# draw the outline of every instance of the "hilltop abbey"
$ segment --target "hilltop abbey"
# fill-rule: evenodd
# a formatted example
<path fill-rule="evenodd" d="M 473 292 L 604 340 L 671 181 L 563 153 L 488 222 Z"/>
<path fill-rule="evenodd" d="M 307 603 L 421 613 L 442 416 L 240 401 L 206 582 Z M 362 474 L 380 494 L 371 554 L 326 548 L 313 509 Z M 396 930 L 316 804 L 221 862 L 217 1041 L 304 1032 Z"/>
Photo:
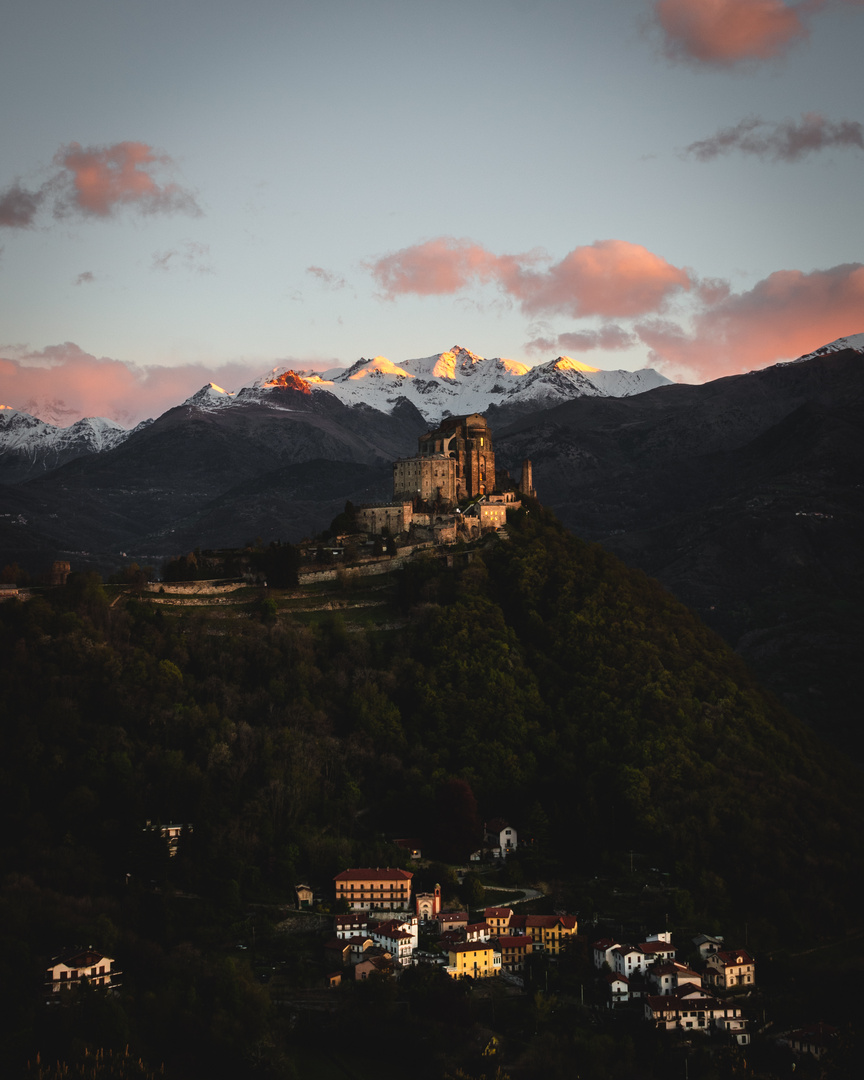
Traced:
<path fill-rule="evenodd" d="M 419 437 L 417 455 L 393 462 L 393 502 L 386 504 L 364 506 L 357 509 L 357 523 L 365 531 L 377 534 L 385 532 L 395 535 L 408 531 L 412 527 L 433 527 L 436 541 L 447 542 L 461 533 L 479 532 L 484 527 L 497 528 L 505 523 L 507 510 L 520 506 L 519 494 L 534 496 L 531 461 L 524 461 L 517 491 L 507 473 L 496 476 L 494 447 L 486 418 L 476 413 L 461 417 L 448 417 L 434 430 Z"/>

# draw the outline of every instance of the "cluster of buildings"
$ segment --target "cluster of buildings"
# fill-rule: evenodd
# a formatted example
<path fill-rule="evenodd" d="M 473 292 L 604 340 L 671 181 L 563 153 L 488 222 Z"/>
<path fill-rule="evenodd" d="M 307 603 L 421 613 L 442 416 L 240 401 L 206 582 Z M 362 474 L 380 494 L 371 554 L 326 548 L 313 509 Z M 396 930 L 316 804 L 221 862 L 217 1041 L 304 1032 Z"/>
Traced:
<path fill-rule="evenodd" d="M 349 972 L 352 979 L 362 981 L 377 973 L 393 974 L 418 961 L 437 964 L 453 979 L 521 976 L 534 952 L 556 957 L 577 937 L 577 917 L 570 915 L 521 915 L 509 907 L 486 907 L 480 920 L 471 922 L 468 911 L 442 911 L 440 885 L 427 893 L 412 894 L 412 872 L 398 868 L 347 869 L 334 877 L 335 895 L 349 910 L 334 917 L 334 934 L 324 948 L 337 967 L 328 978 L 330 986 L 338 986 Z M 606 989 L 609 1008 L 640 1002 L 645 1020 L 657 1028 L 682 1034 L 722 1032 L 742 1047 L 750 1043 L 748 1023 L 731 992 L 752 990 L 756 983 L 755 960 L 746 948 L 728 949 L 721 938 L 704 934 L 694 938 L 695 967 L 680 961 L 668 931 L 648 935 L 646 940 L 633 945 L 608 938 L 593 942 L 593 963 Z M 45 1000 L 60 1003 L 64 994 L 86 984 L 110 993 L 121 986 L 116 960 L 91 947 L 54 956 L 45 971 Z M 838 1030 L 820 1022 L 775 1037 L 795 1053 L 821 1058 L 838 1040 Z M 297 887 L 298 906 L 312 906 L 312 890 L 305 885 Z M 436 943 L 437 951 L 420 951 L 420 929 Z"/>
<path fill-rule="evenodd" d="M 412 872 L 391 868 L 362 868 L 343 871 L 334 878 L 336 898 L 351 908 L 349 913 L 335 916 L 335 937 L 326 945 L 331 954 L 353 969 L 354 979 L 364 979 L 375 970 L 393 970 L 421 961 L 440 963 L 451 978 L 486 978 L 508 974 L 517 976 L 524 970 L 529 956 L 538 949 L 556 957 L 577 933 L 577 918 L 570 915 L 518 915 L 509 907 L 486 907 L 481 921 L 470 922 L 467 911 L 441 911 L 441 889 L 437 884 L 432 892 L 411 895 Z M 419 935 L 421 926 L 435 936 L 438 952 L 419 954 Z"/>
<path fill-rule="evenodd" d="M 748 1045 L 750 1038 L 740 1007 L 727 997 L 717 998 L 717 992 L 753 989 L 755 985 L 755 961 L 746 949 L 730 950 L 723 948 L 723 939 L 704 935 L 695 938 L 693 943 L 700 956 L 699 971 L 677 960 L 677 951 L 668 932 L 648 935 L 647 940 L 638 944 L 624 944 L 611 939 L 601 939 L 593 944 L 594 965 L 603 975 L 608 991 L 610 1007 L 617 1007 L 638 999 L 642 999 L 645 1018 L 657 1028 L 685 1032 L 719 1030 L 728 1034 L 740 1045 Z"/>
<path fill-rule="evenodd" d="M 447 543 L 480 535 L 484 529 L 496 529 L 506 524 L 506 512 L 521 506 L 521 495 L 535 496 L 531 461 L 524 460 L 517 490 L 507 474 L 496 474 L 495 457 L 490 430 L 484 417 L 478 413 L 466 416 L 446 418 L 437 429 L 419 437 L 417 455 L 393 462 L 393 498 L 389 503 L 363 505 L 356 509 L 357 526 L 365 533 L 397 535 L 420 529 L 431 530 L 435 543 Z"/>

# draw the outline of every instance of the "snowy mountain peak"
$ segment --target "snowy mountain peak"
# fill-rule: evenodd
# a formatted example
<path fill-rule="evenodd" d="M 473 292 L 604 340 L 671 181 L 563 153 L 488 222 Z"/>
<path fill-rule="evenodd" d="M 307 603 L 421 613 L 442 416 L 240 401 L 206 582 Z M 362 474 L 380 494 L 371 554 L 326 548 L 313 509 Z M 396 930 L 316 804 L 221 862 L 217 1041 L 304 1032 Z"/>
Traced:
<path fill-rule="evenodd" d="M 566 371 L 576 371 L 589 374 L 602 370 L 591 366 L 568 356 L 562 355 L 552 362 L 551 366 L 557 370 Z"/>
<path fill-rule="evenodd" d="M 810 360 L 814 358 L 849 349 L 864 353 L 864 332 L 845 337 L 841 337 L 809 354 L 800 357 L 789 363 L 798 363 Z"/>
<path fill-rule="evenodd" d="M 234 393 L 225 390 L 212 382 L 207 384 L 186 400 L 183 404 L 205 408 L 218 408 L 230 403 L 234 397 Z"/>
<path fill-rule="evenodd" d="M 451 349 L 439 354 L 436 362 L 431 373 L 436 377 L 453 379 L 457 378 L 457 369 L 463 371 L 467 369 L 472 369 L 474 365 L 482 362 L 484 358 L 456 344 Z"/>
<path fill-rule="evenodd" d="M 15 482 L 78 457 L 110 450 L 126 440 L 131 432 L 112 420 L 101 417 L 80 419 L 68 427 L 58 427 L 12 407 L 4 406 L 0 408 L 0 458 L 9 482 Z"/>
<path fill-rule="evenodd" d="M 518 405 L 541 408 L 581 396 L 628 396 L 670 381 L 651 369 L 638 372 L 606 372 L 566 356 L 532 368 L 516 360 L 499 357 L 486 358 L 458 344 L 440 353 L 396 363 L 384 356 L 362 357 L 346 369 L 329 370 L 321 373 L 306 371 L 298 372 L 275 368 L 247 388 L 241 389 L 233 399 L 239 403 L 266 399 L 267 390 L 289 385 L 305 393 L 329 391 L 346 405 L 371 407 L 389 413 L 405 400 L 413 404 L 430 424 L 438 423 L 444 416 L 486 411 L 492 405 Z M 215 407 L 212 401 L 204 400 L 203 407 Z"/>
<path fill-rule="evenodd" d="M 408 378 L 415 378 L 411 373 L 393 363 L 384 356 L 377 356 L 370 360 L 361 359 L 334 380 L 335 382 L 358 381 L 364 379 L 385 376 L 390 376 Z"/>
<path fill-rule="evenodd" d="M 254 386 L 259 389 L 274 389 L 283 388 L 292 389 L 307 394 L 311 394 L 311 388 L 309 382 L 293 370 L 285 370 L 277 367 L 261 379 L 257 380 Z"/>

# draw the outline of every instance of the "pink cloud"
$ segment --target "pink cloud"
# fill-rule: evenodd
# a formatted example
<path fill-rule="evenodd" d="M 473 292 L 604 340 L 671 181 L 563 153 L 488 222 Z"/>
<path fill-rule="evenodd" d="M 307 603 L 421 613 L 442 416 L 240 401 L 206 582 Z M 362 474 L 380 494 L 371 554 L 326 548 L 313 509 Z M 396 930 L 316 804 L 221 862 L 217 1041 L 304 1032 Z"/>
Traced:
<path fill-rule="evenodd" d="M 627 317 L 660 310 L 674 293 L 690 288 L 691 282 L 686 272 L 670 264 L 641 245 L 619 240 L 605 240 L 574 249 L 562 260 L 545 271 L 521 270 L 500 282 L 506 291 L 517 298 L 526 314 L 557 313 L 577 316 L 600 315 L 606 317 Z"/>
<path fill-rule="evenodd" d="M 646 320 L 634 329 L 651 350 L 650 362 L 672 376 L 700 381 L 757 368 L 803 355 L 831 341 L 864 331 L 864 264 L 852 263 L 806 273 L 795 270 L 776 271 L 744 293 L 732 294 L 697 313 L 690 332 L 677 325 L 656 319 Z"/>
<path fill-rule="evenodd" d="M 174 367 L 140 366 L 107 357 L 97 357 L 82 350 L 74 343 L 68 342 L 36 351 L 14 346 L 0 346 L 0 403 L 28 412 L 50 422 L 65 426 L 85 416 L 104 416 L 128 427 L 150 416 L 154 417 L 180 403 L 207 383 L 212 382 L 229 389 L 248 384 L 271 365 L 273 360 L 256 363 L 229 362 L 211 366 L 195 363 Z M 302 361 L 290 361 L 295 366 L 302 366 Z"/>
<path fill-rule="evenodd" d="M 691 288 L 688 274 L 640 245 L 620 240 L 604 240 L 574 249 L 560 261 L 542 270 L 535 266 L 546 258 L 537 252 L 499 256 L 468 240 L 443 237 L 397 251 L 367 266 L 389 300 L 405 293 L 424 296 L 454 294 L 474 284 L 493 282 L 507 295 L 516 300 L 527 315 L 558 313 L 579 316 L 627 317 L 660 310 L 674 293 Z"/>
<path fill-rule="evenodd" d="M 732 65 L 742 60 L 767 59 L 782 55 L 797 41 L 805 37 L 808 32 L 801 13 L 823 5 L 819 3 L 790 6 L 778 0 L 659 0 L 654 7 L 655 17 L 665 36 L 666 53 L 672 57 L 719 65 Z"/>
<path fill-rule="evenodd" d="M 173 164 L 167 155 L 157 153 L 148 145 L 138 142 L 123 142 L 107 147 L 83 147 L 74 142 L 56 152 L 54 162 L 61 167 L 66 193 L 54 212 L 70 207 L 88 215 L 107 217 L 119 206 L 130 204 L 145 213 L 168 213 L 178 211 L 196 214 L 201 213 L 192 194 L 173 182 L 159 184 L 152 174 Z"/>
<path fill-rule="evenodd" d="M 76 214 L 98 217 L 110 217 L 119 207 L 128 206 L 147 214 L 182 212 L 197 216 L 201 213 L 193 194 L 173 181 L 160 182 L 156 177 L 162 171 L 169 171 L 174 167 L 171 158 L 140 142 L 123 142 L 106 147 L 82 147 L 76 142 L 60 148 L 54 158 L 54 165 L 60 167 L 37 189 L 30 191 L 17 182 L 0 193 L 0 227 L 25 228 L 34 225 L 42 205 L 51 205 L 55 218 Z"/>
<path fill-rule="evenodd" d="M 444 295 L 457 293 L 475 281 L 484 282 L 496 277 L 512 264 L 512 260 L 495 256 L 470 240 L 441 237 L 420 244 L 407 247 L 366 265 L 389 300 L 403 294 L 428 295 Z"/>

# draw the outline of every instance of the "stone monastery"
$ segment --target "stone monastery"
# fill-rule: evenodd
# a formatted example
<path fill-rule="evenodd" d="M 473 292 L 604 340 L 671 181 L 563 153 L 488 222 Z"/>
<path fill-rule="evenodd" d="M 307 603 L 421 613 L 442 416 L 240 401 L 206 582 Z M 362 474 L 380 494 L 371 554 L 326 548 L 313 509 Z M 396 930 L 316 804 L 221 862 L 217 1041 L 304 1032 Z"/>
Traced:
<path fill-rule="evenodd" d="M 478 533 L 484 528 L 498 528 L 506 522 L 506 510 L 520 506 L 520 494 L 534 496 L 531 461 L 524 461 L 517 491 L 506 473 L 496 476 L 495 457 L 490 430 L 484 417 L 477 413 L 466 416 L 445 418 L 437 429 L 419 437 L 417 455 L 393 462 L 393 499 L 391 503 L 361 506 L 357 511 L 358 525 L 368 533 L 399 535 L 414 526 L 434 527 L 436 540 L 443 543 L 455 538 L 458 533 Z"/>

